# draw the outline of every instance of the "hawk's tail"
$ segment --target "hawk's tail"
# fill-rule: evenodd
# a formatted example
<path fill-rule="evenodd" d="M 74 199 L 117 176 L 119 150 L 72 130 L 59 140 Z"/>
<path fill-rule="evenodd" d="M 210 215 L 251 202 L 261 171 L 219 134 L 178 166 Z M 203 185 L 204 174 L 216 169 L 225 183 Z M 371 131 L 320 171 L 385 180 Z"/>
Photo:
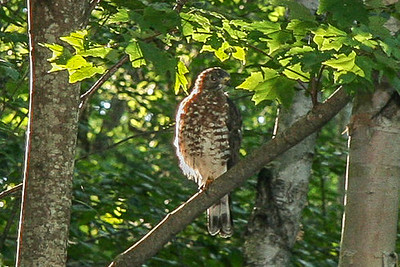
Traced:
<path fill-rule="evenodd" d="M 219 233 L 221 237 L 225 238 L 230 237 L 233 233 L 233 226 L 230 209 L 229 202 L 229 195 L 225 195 L 225 196 L 207 210 L 208 230 L 210 234 L 214 236 Z"/>

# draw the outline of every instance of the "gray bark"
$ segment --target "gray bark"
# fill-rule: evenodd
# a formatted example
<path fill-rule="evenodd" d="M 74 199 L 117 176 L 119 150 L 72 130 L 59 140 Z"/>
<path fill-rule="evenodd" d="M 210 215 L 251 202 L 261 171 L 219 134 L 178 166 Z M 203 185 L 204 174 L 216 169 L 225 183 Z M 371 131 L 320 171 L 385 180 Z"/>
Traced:
<path fill-rule="evenodd" d="M 288 266 L 291 254 L 290 251 L 294 244 L 299 230 L 301 213 L 305 205 L 307 196 L 309 180 L 311 173 L 312 161 L 316 137 L 315 133 L 303 141 L 280 156 L 276 161 L 277 163 L 272 172 L 260 172 L 258 179 L 256 203 L 247 227 L 247 231 L 245 235 L 244 253 L 246 261 L 246 266 Z M 301 116 L 307 113 L 312 107 L 311 98 L 304 96 L 304 92 L 298 92 L 290 109 L 281 111 L 276 127 L 278 133 L 282 132 L 291 125 Z M 311 13 L 315 13 L 318 7 L 319 0 L 296 0 L 309 9 Z"/>
<path fill-rule="evenodd" d="M 307 196 L 309 179 L 311 172 L 312 161 L 316 136 L 316 132 L 305 139 L 300 143 L 277 158 L 275 166 L 272 172 L 260 172 L 257 188 L 258 192 L 254 210 L 248 224 L 248 228 L 245 237 L 244 251 L 246 259 L 246 266 L 288 266 L 291 253 L 290 250 L 293 247 L 299 230 L 301 213 L 305 205 Z M 299 92 L 296 96 L 293 105 L 288 109 L 283 109 L 280 113 L 278 119 L 278 133 L 282 132 L 290 126 L 300 117 L 308 112 L 311 108 L 311 99 L 305 96 L 303 92 Z"/>
<path fill-rule="evenodd" d="M 47 1 L 31 0 L 28 4 L 28 22 L 29 28 L 31 73 L 30 82 L 30 108 L 25 161 L 23 192 L 16 266 L 49 266 L 53 267 L 65 266 L 67 255 L 67 245 L 70 214 L 72 181 L 77 130 L 77 120 L 80 88 L 78 84 L 69 84 L 67 72 L 48 73 L 51 67 L 47 59 L 51 57 L 51 52 L 46 48 L 42 47 L 38 43 L 59 43 L 59 37 L 68 35 L 72 31 L 76 30 L 81 22 L 87 3 L 76 0 Z"/>
<path fill-rule="evenodd" d="M 387 84 L 383 84 L 373 93 L 356 95 L 351 122 L 349 128 L 349 152 L 346 183 L 345 212 L 343 218 L 341 248 L 339 266 L 343 267 L 348 266 L 381 267 L 397 266 L 397 256 L 395 252 L 395 247 L 398 213 L 400 179 L 400 98 L 397 93 L 389 89 Z"/>

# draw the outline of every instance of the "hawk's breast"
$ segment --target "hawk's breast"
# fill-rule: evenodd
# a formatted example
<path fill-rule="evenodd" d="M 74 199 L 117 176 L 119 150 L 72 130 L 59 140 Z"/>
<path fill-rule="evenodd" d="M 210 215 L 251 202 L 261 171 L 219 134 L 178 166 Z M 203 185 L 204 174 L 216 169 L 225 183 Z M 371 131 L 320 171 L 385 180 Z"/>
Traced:
<path fill-rule="evenodd" d="M 202 93 L 190 95 L 182 102 L 178 112 L 177 128 L 175 144 L 177 146 L 178 156 L 181 162 L 181 166 L 185 173 L 201 185 L 205 179 L 213 179 L 226 171 L 226 164 L 229 157 L 229 133 L 227 124 L 229 113 L 229 106 L 227 102 L 227 98 L 222 91 L 216 91 L 214 92 Z"/>

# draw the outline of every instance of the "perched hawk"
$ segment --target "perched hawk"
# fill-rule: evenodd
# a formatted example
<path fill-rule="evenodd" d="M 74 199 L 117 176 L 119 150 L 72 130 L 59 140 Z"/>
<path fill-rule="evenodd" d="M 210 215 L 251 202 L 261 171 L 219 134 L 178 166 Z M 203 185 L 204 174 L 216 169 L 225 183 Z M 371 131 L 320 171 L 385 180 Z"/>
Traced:
<path fill-rule="evenodd" d="M 200 73 L 190 94 L 181 103 L 178 110 L 176 118 L 176 133 L 174 143 L 180 163 L 180 167 L 185 175 L 196 182 L 200 188 L 204 188 L 206 184 L 212 181 L 224 173 L 238 161 L 241 136 L 240 132 L 241 124 L 241 117 L 239 112 L 231 100 L 226 95 L 223 90 L 229 80 L 229 74 L 220 68 L 209 68 Z M 207 210 L 208 230 L 211 235 L 215 235 L 219 233 L 222 237 L 228 237 L 232 235 L 233 231 L 231 215 L 229 204 L 229 195 L 226 195 Z"/>

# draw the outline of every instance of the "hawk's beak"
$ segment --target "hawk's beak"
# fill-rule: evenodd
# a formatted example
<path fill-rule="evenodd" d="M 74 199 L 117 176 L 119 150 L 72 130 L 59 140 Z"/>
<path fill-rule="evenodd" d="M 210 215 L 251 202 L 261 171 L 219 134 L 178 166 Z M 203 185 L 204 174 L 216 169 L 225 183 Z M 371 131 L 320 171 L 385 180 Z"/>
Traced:
<path fill-rule="evenodd" d="M 226 85 L 229 84 L 230 80 L 230 76 L 228 74 L 226 77 L 225 75 L 222 79 L 222 83 Z"/>

